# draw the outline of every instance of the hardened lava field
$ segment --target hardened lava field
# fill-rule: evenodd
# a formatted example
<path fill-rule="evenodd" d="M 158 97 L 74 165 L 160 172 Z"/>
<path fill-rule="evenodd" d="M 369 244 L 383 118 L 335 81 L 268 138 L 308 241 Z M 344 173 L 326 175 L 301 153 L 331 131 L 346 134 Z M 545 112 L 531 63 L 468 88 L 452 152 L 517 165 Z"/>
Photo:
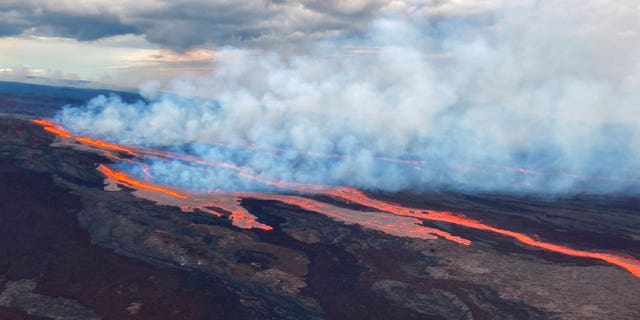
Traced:
<path fill-rule="evenodd" d="M 188 191 L 153 185 L 126 175 L 113 167 L 116 161 L 133 161 L 150 155 L 148 150 L 131 150 L 89 137 L 66 136 L 59 128 L 33 122 L 34 118 L 4 114 L 0 120 L 1 204 L 0 217 L 0 318 L 7 319 L 77 318 L 210 319 L 211 315 L 227 319 L 300 319 L 319 318 L 342 319 L 635 319 L 640 317 L 640 283 L 637 272 L 640 243 L 640 199 L 634 197 L 585 195 L 554 199 L 495 194 L 433 193 L 369 193 L 347 188 L 315 189 L 311 192 L 249 193 L 195 196 Z M 154 156 L 180 156 L 155 152 Z"/>

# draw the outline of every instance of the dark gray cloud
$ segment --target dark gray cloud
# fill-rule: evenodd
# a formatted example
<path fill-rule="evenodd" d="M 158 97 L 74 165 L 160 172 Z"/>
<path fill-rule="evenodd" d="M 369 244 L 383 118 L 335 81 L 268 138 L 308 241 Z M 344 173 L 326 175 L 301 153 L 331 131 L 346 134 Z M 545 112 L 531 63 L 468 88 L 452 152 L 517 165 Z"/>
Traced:
<path fill-rule="evenodd" d="M 58 116 L 58 121 L 78 133 L 127 144 L 163 146 L 190 145 L 190 150 L 211 161 L 225 161 L 242 164 L 272 179 L 389 190 L 431 188 L 459 188 L 463 190 L 561 192 L 640 191 L 640 90 L 640 15 L 636 0 L 575 0 L 555 1 L 397 0 L 380 2 L 373 0 L 224 1 L 172 0 L 20 0 L 0 0 L 0 33 L 5 34 L 35 34 L 58 35 L 86 40 L 131 32 L 176 50 L 211 44 L 220 45 L 242 43 L 272 46 L 330 35 L 328 41 L 318 41 L 298 52 L 217 47 L 214 55 L 198 55 L 195 49 L 184 55 L 164 50 L 123 62 L 128 82 L 148 75 L 174 75 L 213 61 L 213 72 L 177 78 L 166 89 L 178 95 L 163 95 L 161 83 L 144 84 L 142 92 L 150 103 L 129 105 L 115 98 L 97 98 L 83 108 L 69 109 Z M 165 180 L 186 187 L 204 186 L 225 189 L 233 180 L 202 175 L 200 171 L 159 162 L 157 168 Z M 213 145 L 250 142 L 269 150 L 292 150 L 349 157 L 296 157 L 296 152 L 283 154 L 283 160 L 259 154 L 232 154 Z M 425 160 L 424 171 L 380 161 L 380 157 Z M 25 77 L 29 69 L 15 67 L 7 77 Z M 365 30 L 356 37 L 348 31 Z M 192 95 L 206 99 L 183 99 Z"/>
<path fill-rule="evenodd" d="M 130 34 L 144 35 L 149 41 L 179 51 L 202 45 L 220 45 L 267 41 L 315 38 L 338 32 L 353 30 L 365 25 L 389 6 L 389 1 L 371 0 L 343 1 L 339 0 L 324 1 L 316 0 L 276 0 L 239 1 L 217 0 L 212 1 L 194 0 L 167 1 L 163 0 L 117 1 L 94 0 L 80 2 L 67 0 L 49 1 L 35 0 L 9 1 L 0 2 L 0 36 L 11 36 L 26 33 L 38 35 L 67 37 L 83 41 L 89 41 L 111 36 Z"/>
<path fill-rule="evenodd" d="M 65 109 L 55 120 L 75 133 L 131 145 L 174 147 L 187 144 L 187 150 L 206 160 L 240 165 L 269 179 L 328 185 L 347 185 L 374 190 L 406 190 L 437 189 L 490 192 L 531 192 L 551 195 L 571 193 L 640 192 L 640 33 L 640 16 L 636 0 L 561 0 L 510 1 L 513 6 L 496 8 L 492 18 L 481 14 L 493 9 L 470 6 L 484 1 L 441 2 L 435 7 L 392 8 L 354 1 L 332 1 L 291 9 L 297 14 L 289 17 L 280 12 L 262 11 L 266 18 L 249 20 L 248 26 L 273 26 L 273 30 L 315 30 L 316 26 L 339 26 L 345 22 L 344 15 L 353 16 L 351 27 L 369 17 L 361 12 L 383 12 L 389 15 L 373 22 L 363 38 L 333 37 L 301 53 L 239 48 L 217 48 L 212 73 L 200 77 L 178 79 L 168 90 L 177 94 L 163 94 L 155 84 L 144 85 L 141 91 L 149 103 L 128 104 L 117 98 L 98 97 L 82 107 Z M 205 174 L 198 168 L 160 161 L 149 164 L 158 182 L 199 190 L 236 190 L 241 183 L 229 177 L 227 168 Z M 173 19 L 198 16 L 199 12 L 175 10 Z M 408 166 L 382 159 L 423 160 Z M 239 16 L 253 12 L 251 5 L 235 7 Z M 422 11 L 439 26 L 425 25 L 425 15 L 402 15 Z M 245 146 L 249 141 L 258 148 L 228 148 L 219 146 Z M 229 19 L 230 30 L 239 30 L 234 19 Z M 288 149 L 274 157 L 262 153 Z M 346 45 L 360 53 L 344 53 Z M 141 172 L 138 168 L 123 168 L 134 174 Z"/>
<path fill-rule="evenodd" d="M 25 2 L 7 2 L 0 5 L 0 36 L 9 36 L 18 35 L 24 32 L 32 32 L 38 35 L 66 37 L 84 41 L 89 41 L 115 35 L 130 34 L 140 34 L 139 30 L 136 26 L 124 23 L 118 15 L 105 9 L 94 12 L 85 12 L 73 10 L 67 10 L 53 6 L 43 6 L 37 2 L 23 1 Z"/>
<path fill-rule="evenodd" d="M 124 24 L 117 16 L 109 14 L 101 15 L 96 14 L 88 15 L 83 15 L 59 13 L 49 14 L 44 16 L 38 21 L 40 30 L 47 34 L 77 39 L 83 41 L 90 41 L 114 35 L 131 34 L 137 34 L 141 32 L 137 26 Z"/>

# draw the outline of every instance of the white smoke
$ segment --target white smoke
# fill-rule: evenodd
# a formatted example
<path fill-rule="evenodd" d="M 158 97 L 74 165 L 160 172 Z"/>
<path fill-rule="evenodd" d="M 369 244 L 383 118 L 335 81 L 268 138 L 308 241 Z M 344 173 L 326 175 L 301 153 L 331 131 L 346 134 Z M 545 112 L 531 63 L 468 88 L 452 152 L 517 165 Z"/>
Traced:
<path fill-rule="evenodd" d="M 309 45 L 308 53 L 289 54 L 246 48 L 223 48 L 217 52 L 211 77 L 175 81 L 172 91 L 177 94 L 162 94 L 151 86 L 142 91 L 149 101 L 129 105 L 116 97 L 97 97 L 82 108 L 66 108 L 55 119 L 74 132 L 128 144 L 183 149 L 207 159 L 226 161 L 245 166 L 266 177 L 291 181 L 350 185 L 363 188 L 386 190 L 448 188 L 483 191 L 572 192 L 639 191 L 640 164 L 640 7 L 632 1 L 568 1 L 538 1 L 501 8 L 465 19 L 426 21 L 424 16 L 395 14 L 375 21 L 364 35 L 332 39 Z M 151 166 L 155 176 L 163 182 L 201 189 L 255 189 L 254 183 L 243 183 L 220 172 L 200 174 L 200 170 L 181 163 L 158 163 Z M 427 161 L 420 168 L 383 161 L 380 157 Z M 342 157 L 314 157 L 299 153 L 338 154 Z M 241 148 L 249 141 L 256 148 Z M 516 168 L 537 171 L 532 175 Z"/>

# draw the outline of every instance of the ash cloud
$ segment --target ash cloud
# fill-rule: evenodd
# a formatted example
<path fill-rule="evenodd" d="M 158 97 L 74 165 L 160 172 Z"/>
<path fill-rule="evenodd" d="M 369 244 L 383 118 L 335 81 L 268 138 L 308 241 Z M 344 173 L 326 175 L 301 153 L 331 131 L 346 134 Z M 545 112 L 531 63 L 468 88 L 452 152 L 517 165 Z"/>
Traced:
<path fill-rule="evenodd" d="M 210 160 L 226 161 L 245 166 L 265 177 L 297 182 L 347 185 L 373 190 L 450 190 L 560 194 L 583 192 L 639 192 L 640 169 L 640 60 L 640 12 L 631 2 L 579 1 L 537 1 L 499 8 L 487 19 L 458 19 L 437 25 L 420 15 L 389 14 L 374 21 L 361 35 L 344 35 L 310 43 L 308 53 L 289 54 L 271 50 L 226 47 L 217 52 L 211 77 L 175 81 L 172 95 L 146 88 L 142 92 L 149 101 L 128 105 L 116 97 L 98 97 L 82 108 L 67 108 L 55 119 L 75 132 L 128 144 L 179 149 Z M 186 164 L 157 162 L 150 166 L 160 181 L 198 189 L 260 189 L 251 183 L 240 182 L 219 171 L 203 174 Z M 423 162 L 418 166 L 386 161 L 390 158 Z M 248 141 L 256 147 L 244 147 Z"/>

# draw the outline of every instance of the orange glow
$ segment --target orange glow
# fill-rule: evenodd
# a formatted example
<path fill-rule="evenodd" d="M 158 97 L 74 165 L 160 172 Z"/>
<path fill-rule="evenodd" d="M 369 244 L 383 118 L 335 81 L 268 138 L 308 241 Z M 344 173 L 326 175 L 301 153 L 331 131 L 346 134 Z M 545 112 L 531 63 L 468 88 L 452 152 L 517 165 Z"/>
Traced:
<path fill-rule="evenodd" d="M 149 199 L 160 203 L 171 204 L 179 207 L 184 211 L 191 211 L 194 209 L 198 209 L 216 216 L 222 215 L 211 207 L 219 208 L 230 213 L 229 218 L 235 226 L 246 229 L 257 228 L 255 229 L 272 230 L 272 227 L 258 222 L 256 217 L 250 213 L 240 205 L 240 199 L 235 197 L 226 195 L 209 197 L 195 195 L 189 196 L 171 189 L 140 181 L 127 175 L 123 172 L 115 171 L 104 165 L 100 164 L 98 168 L 105 176 L 117 182 L 134 188 L 151 191 L 175 198 L 175 201 L 169 201 L 152 197 Z"/>
<path fill-rule="evenodd" d="M 110 151 L 116 151 L 140 158 L 151 157 L 174 159 L 201 165 L 225 168 L 264 184 L 302 193 L 324 194 L 374 209 L 381 212 L 364 212 L 335 206 L 315 200 L 299 196 L 259 193 L 217 193 L 204 195 L 176 191 L 172 189 L 137 180 L 119 171 L 115 171 L 102 164 L 97 167 L 104 175 L 118 183 L 135 188 L 169 196 L 173 202 L 168 202 L 188 211 L 197 209 L 219 216 L 218 209 L 231 213 L 229 217 L 234 225 L 243 228 L 252 228 L 271 230 L 271 226 L 258 222 L 256 217 L 241 206 L 241 198 L 250 198 L 277 201 L 313 212 L 319 213 L 349 224 L 356 224 L 396 236 L 426 239 L 432 239 L 437 236 L 466 246 L 470 245 L 471 241 L 438 229 L 422 226 L 422 220 L 443 222 L 502 235 L 529 246 L 575 257 L 598 259 L 624 268 L 636 277 L 640 277 L 640 261 L 635 258 L 611 253 L 596 252 L 574 249 L 563 245 L 546 242 L 528 235 L 492 226 L 467 217 L 449 212 L 405 207 L 398 204 L 371 198 L 357 189 L 345 187 L 338 188 L 267 179 L 249 169 L 230 163 L 215 161 L 209 161 L 188 155 L 138 147 L 127 147 L 86 137 L 75 137 L 74 141 L 104 151 L 112 160 L 129 161 L 121 158 Z M 36 119 L 32 122 L 42 126 L 44 130 L 66 139 L 74 138 L 64 128 L 47 120 Z M 384 158 L 375 158 L 379 160 L 395 162 L 418 166 L 424 164 L 424 161 L 399 160 Z M 546 174 L 522 168 L 503 167 L 502 170 L 516 171 L 522 174 Z M 306 153 L 311 156 L 334 157 L 345 157 L 340 155 Z M 565 176 L 586 179 L 572 174 L 560 174 Z M 469 166 L 469 170 L 487 170 Z M 166 199 L 155 199 L 159 202 L 168 203 Z M 144 170 L 148 176 L 150 171 Z"/>
<path fill-rule="evenodd" d="M 53 124 L 53 123 L 47 120 L 41 119 L 34 119 L 33 122 L 42 126 L 52 126 Z"/>
<path fill-rule="evenodd" d="M 228 194 L 211 194 L 209 195 L 200 196 L 199 199 L 194 208 L 215 214 L 218 213 L 214 210 L 210 209 L 212 207 L 221 209 L 230 212 L 229 218 L 234 226 L 245 229 L 260 229 L 268 231 L 274 229 L 271 226 L 258 222 L 256 217 L 241 206 L 241 198 Z M 194 197 L 198 197 L 195 194 Z"/>
<path fill-rule="evenodd" d="M 298 207 L 308 211 L 322 214 L 343 222 L 351 224 L 357 224 L 375 230 L 381 231 L 388 234 L 401 237 L 406 237 L 430 240 L 439 236 L 462 245 L 469 246 L 471 241 L 438 229 L 426 227 L 421 225 L 421 221 L 416 219 L 396 216 L 373 212 L 365 212 L 349 209 L 337 207 L 323 202 L 299 196 L 270 194 L 262 193 L 241 193 L 236 195 L 243 198 L 250 198 L 264 200 L 272 200 Z"/>
<path fill-rule="evenodd" d="M 99 148 L 126 153 L 133 156 L 140 156 L 132 150 L 132 149 L 115 144 L 105 142 L 101 140 L 98 140 L 85 137 L 76 137 L 75 139 L 77 142 Z"/>
<path fill-rule="evenodd" d="M 517 170 L 519 173 L 528 174 L 539 174 L 536 171 L 530 170 L 523 168 L 517 168 Z"/>
<path fill-rule="evenodd" d="M 349 188 L 342 188 L 326 193 L 333 196 L 362 205 L 395 214 L 454 224 L 469 228 L 491 232 L 510 237 L 521 243 L 534 247 L 571 256 L 586 258 L 592 258 L 602 260 L 621 267 L 625 269 L 635 276 L 640 278 L 640 261 L 634 258 L 610 253 L 591 252 L 582 250 L 575 249 L 565 246 L 541 241 L 524 234 L 495 227 L 482 223 L 482 222 L 449 212 L 409 208 L 396 204 L 370 198 L 363 193 L 355 189 Z"/>
<path fill-rule="evenodd" d="M 218 167 L 233 170 L 243 177 L 251 179 L 260 183 L 284 189 L 293 190 L 298 192 L 319 193 L 330 188 L 326 186 L 306 184 L 277 180 L 272 180 L 261 177 L 250 169 L 226 162 L 216 161 L 210 161 L 189 155 L 172 152 L 141 148 L 131 148 L 138 154 L 142 156 L 152 156 L 167 159 L 173 159 L 210 167 Z"/>
<path fill-rule="evenodd" d="M 120 183 L 133 187 L 152 191 L 164 194 L 168 196 L 180 199 L 187 199 L 188 196 L 174 191 L 170 189 L 154 185 L 149 183 L 145 183 L 130 177 L 124 173 L 119 171 L 114 171 L 106 166 L 100 163 L 98 169 L 109 178 L 114 180 Z"/>
<path fill-rule="evenodd" d="M 530 246 L 571 256 L 586 258 L 590 258 L 599 259 L 624 268 L 634 275 L 640 278 L 640 261 L 634 258 L 615 254 L 608 253 L 592 252 L 574 249 L 566 246 L 541 241 L 527 235 L 487 225 L 481 222 L 461 216 L 454 215 L 449 212 L 438 212 L 429 210 L 427 214 L 434 220 L 452 223 L 475 229 L 487 231 L 513 238 L 519 242 Z"/>
<path fill-rule="evenodd" d="M 132 156 L 140 156 L 130 148 L 125 147 L 115 144 L 106 142 L 101 140 L 93 139 L 86 137 L 75 137 L 75 141 L 82 144 L 87 145 L 98 148 L 104 150 L 116 151 L 121 152 L 128 154 Z M 60 137 L 69 139 L 73 137 L 73 136 L 66 131 L 63 127 L 52 122 L 47 120 L 41 119 L 34 119 L 33 122 L 42 126 L 45 131 L 52 133 Z"/>
<path fill-rule="evenodd" d="M 44 130 L 53 134 L 59 136 L 63 138 L 71 138 L 71 135 L 62 127 L 51 122 L 51 121 L 40 119 L 34 119 L 33 122 L 42 126 Z"/>
<path fill-rule="evenodd" d="M 273 227 L 258 222 L 256 216 L 249 213 L 243 208 L 240 210 L 235 210 L 231 211 L 230 219 L 231 219 L 233 225 L 245 229 L 260 229 L 270 231 L 268 230 L 273 230 Z"/>

